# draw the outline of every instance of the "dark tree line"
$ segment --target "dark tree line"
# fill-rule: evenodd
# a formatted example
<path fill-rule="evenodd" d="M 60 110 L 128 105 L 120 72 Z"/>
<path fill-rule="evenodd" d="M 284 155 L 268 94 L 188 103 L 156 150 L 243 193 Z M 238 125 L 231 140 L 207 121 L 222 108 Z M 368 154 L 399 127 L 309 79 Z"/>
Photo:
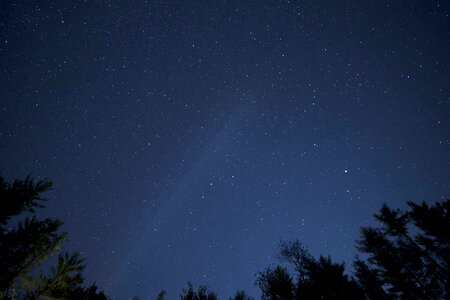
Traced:
<path fill-rule="evenodd" d="M 430 206 L 426 203 L 418 204 L 408 202 L 408 211 L 394 210 L 385 205 L 375 217 L 380 223 L 380 227 L 362 227 L 360 238 L 357 242 L 357 249 L 364 255 L 365 259 L 355 258 L 353 275 L 348 274 L 343 263 L 333 262 L 330 257 L 322 256 L 315 259 L 298 240 L 280 242 L 280 265 L 267 268 L 257 275 L 256 284 L 260 287 L 263 300 L 346 299 L 450 299 L 450 199 Z M 85 286 L 82 273 L 85 266 L 84 261 L 77 252 L 73 253 L 60 252 L 61 246 L 67 238 L 67 233 L 61 231 L 62 221 L 51 219 L 37 220 L 34 210 L 44 207 L 45 200 L 41 195 L 51 189 L 51 183 L 45 180 L 37 181 L 27 178 L 8 183 L 0 175 L 0 300 L 25 299 L 56 299 L 105 300 L 109 298 L 94 285 Z M 180 295 L 180 300 L 218 300 L 217 295 L 205 286 L 199 286 L 197 290 L 189 283 Z M 57 264 L 45 273 L 42 269 L 42 264 L 54 253 L 58 254 Z M 254 300 L 242 290 L 229 300 Z M 166 292 L 162 291 L 155 299 L 164 300 Z"/>

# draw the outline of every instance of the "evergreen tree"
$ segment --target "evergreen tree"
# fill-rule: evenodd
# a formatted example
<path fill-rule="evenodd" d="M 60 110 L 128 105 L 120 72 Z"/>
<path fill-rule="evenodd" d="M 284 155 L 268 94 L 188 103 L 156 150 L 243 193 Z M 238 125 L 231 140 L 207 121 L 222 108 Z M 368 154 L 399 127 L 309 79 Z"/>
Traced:
<path fill-rule="evenodd" d="M 69 299 L 75 295 L 86 295 L 99 294 L 91 289 L 84 289 L 80 287 L 83 281 L 82 272 L 84 268 L 84 263 L 79 254 L 59 253 L 56 267 L 52 267 L 47 275 L 39 270 L 45 260 L 60 249 L 67 236 L 66 232 L 60 232 L 61 221 L 54 219 L 39 220 L 34 216 L 29 216 L 24 219 L 20 219 L 22 214 L 33 214 L 36 208 L 43 208 L 45 199 L 41 198 L 41 194 L 51 189 L 52 184 L 48 181 L 35 181 L 28 177 L 23 180 L 15 180 L 12 184 L 8 183 L 0 175 L 0 299 Z"/>

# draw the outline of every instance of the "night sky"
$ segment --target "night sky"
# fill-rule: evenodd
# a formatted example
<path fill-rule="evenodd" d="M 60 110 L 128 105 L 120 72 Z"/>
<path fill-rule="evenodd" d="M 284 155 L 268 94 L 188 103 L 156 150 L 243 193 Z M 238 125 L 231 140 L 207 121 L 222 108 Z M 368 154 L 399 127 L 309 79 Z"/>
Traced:
<path fill-rule="evenodd" d="M 208 285 L 225 300 L 241 288 L 258 298 L 260 294 L 254 283 L 257 271 L 277 262 L 277 243 L 282 239 L 300 239 L 313 255 L 327 254 L 351 267 L 360 226 L 375 224 L 372 216 L 385 202 L 394 207 L 404 207 L 407 200 L 434 202 L 450 198 L 450 2 L 443 1 L 346 1 L 83 1 L 0 1 L 0 171 L 7 180 L 26 177 L 47 178 L 55 183 L 46 209 L 39 214 L 62 219 L 70 239 L 64 249 L 80 251 L 87 260 L 86 278 L 115 299 L 125 299 L 136 295 L 144 299 L 154 299 L 160 289 L 167 289 L 169 298 L 176 299 L 187 282 Z"/>

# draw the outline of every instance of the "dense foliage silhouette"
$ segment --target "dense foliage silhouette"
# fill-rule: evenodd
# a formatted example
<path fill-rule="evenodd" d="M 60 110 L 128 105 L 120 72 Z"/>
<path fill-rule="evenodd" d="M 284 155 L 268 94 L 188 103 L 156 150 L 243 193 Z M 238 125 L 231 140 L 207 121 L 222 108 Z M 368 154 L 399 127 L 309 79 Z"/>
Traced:
<path fill-rule="evenodd" d="M 285 267 L 279 266 L 273 269 L 269 268 L 258 274 L 257 282 L 263 293 L 263 299 L 271 300 L 280 299 L 286 300 L 299 299 L 364 299 L 363 293 L 361 289 L 353 279 L 344 274 L 345 269 L 343 264 L 333 263 L 330 258 L 321 256 L 317 259 L 310 255 L 308 251 L 301 244 L 298 240 L 280 243 L 280 252 L 282 261 L 289 263 L 290 267 L 294 269 L 294 280 Z"/>
<path fill-rule="evenodd" d="M 357 257 L 354 263 L 354 276 L 346 275 L 344 265 L 332 262 L 330 257 L 321 256 L 317 259 L 311 256 L 298 240 L 280 243 L 281 260 L 288 263 L 294 271 L 294 276 L 290 275 L 287 268 L 280 266 L 269 268 L 259 273 L 256 283 L 261 288 L 263 299 L 270 300 L 280 299 L 284 300 L 299 299 L 450 299 L 450 199 L 430 206 L 425 203 L 418 204 L 408 201 L 408 211 L 394 210 L 383 204 L 379 213 L 374 215 L 380 227 L 361 227 L 361 238 L 357 242 L 357 248 L 367 259 L 361 259 Z"/>
<path fill-rule="evenodd" d="M 361 232 L 361 238 L 358 242 L 358 250 L 368 255 L 366 260 L 357 259 L 355 263 L 356 276 L 360 285 L 364 289 L 366 297 L 370 299 L 450 299 L 450 199 L 443 202 L 439 202 L 430 207 L 427 203 L 417 204 L 408 201 L 408 211 L 394 210 L 385 205 L 375 217 L 381 223 L 381 227 L 362 227 Z"/>

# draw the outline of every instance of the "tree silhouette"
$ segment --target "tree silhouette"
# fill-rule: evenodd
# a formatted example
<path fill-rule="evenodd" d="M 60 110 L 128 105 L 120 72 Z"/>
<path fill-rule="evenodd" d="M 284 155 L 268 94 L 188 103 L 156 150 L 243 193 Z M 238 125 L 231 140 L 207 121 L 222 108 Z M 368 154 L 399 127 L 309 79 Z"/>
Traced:
<path fill-rule="evenodd" d="M 187 287 L 187 289 L 183 289 L 181 296 L 180 294 L 181 300 L 217 300 L 217 295 L 213 292 L 209 290 L 206 286 L 200 285 L 196 293 L 193 289 L 192 282 L 188 282 Z"/>
<path fill-rule="evenodd" d="M 362 227 L 361 232 L 361 238 L 358 242 L 358 250 L 369 255 L 367 261 L 357 259 L 355 263 L 356 276 L 368 299 L 449 299 L 450 293 L 450 200 L 443 202 L 439 202 L 430 207 L 426 203 L 418 204 L 408 202 L 409 211 L 393 210 L 384 204 L 381 210 L 375 217 L 381 224 L 380 228 L 370 227 Z"/>
<path fill-rule="evenodd" d="M 286 268 L 278 266 L 274 269 L 267 269 L 259 274 L 257 282 L 263 293 L 263 299 L 273 300 L 280 299 L 286 300 L 293 299 L 339 299 L 343 298 L 352 299 L 364 299 L 363 294 L 361 290 L 354 281 L 344 274 L 345 269 L 343 264 L 333 263 L 330 258 L 321 256 L 317 259 L 311 256 L 298 240 L 280 243 L 280 252 L 282 260 L 289 263 L 295 270 L 296 283 L 292 278 Z"/>
<path fill-rule="evenodd" d="M 342 299 L 374 299 L 378 300 L 403 299 L 450 299 L 450 199 L 430 206 L 426 203 L 418 204 L 409 202 L 407 211 L 394 210 L 385 205 L 375 217 L 380 223 L 379 227 L 361 227 L 361 238 L 357 242 L 357 249 L 364 254 L 365 259 L 356 258 L 354 265 L 355 272 L 353 277 L 346 275 L 344 263 L 334 263 L 330 257 L 321 256 L 314 258 L 298 240 L 280 242 L 280 260 L 286 264 L 267 268 L 258 274 L 256 284 L 261 288 L 263 300 Z M 107 300 L 107 296 L 98 290 L 97 286 L 83 287 L 83 279 L 84 261 L 77 252 L 73 253 L 60 252 L 61 245 L 67 239 L 67 234 L 61 231 L 62 222 L 56 219 L 38 220 L 34 214 L 36 209 L 44 207 L 45 199 L 40 196 L 51 188 L 51 182 L 45 180 L 35 181 L 29 177 L 9 183 L 0 176 L 0 299 L 32 299 Z M 218 300 L 217 295 L 205 286 L 200 285 L 195 292 L 190 282 L 180 295 L 181 300 Z M 46 272 L 41 271 L 42 264 L 53 254 L 58 254 L 56 264 Z M 243 291 L 239 291 L 230 300 L 254 300 Z M 165 291 L 161 291 L 156 300 L 165 300 Z"/>
<path fill-rule="evenodd" d="M 20 216 L 25 213 L 34 213 L 36 208 L 43 208 L 45 199 L 41 198 L 41 194 L 51 189 L 52 184 L 48 181 L 35 181 L 28 177 L 23 180 L 15 180 L 12 184 L 8 183 L 0 175 L 0 299 L 68 299 L 76 295 L 101 295 L 92 289 L 84 289 L 79 286 L 83 283 L 82 272 L 84 268 L 84 261 L 80 257 L 79 253 L 59 253 L 57 265 L 51 268 L 49 274 L 45 274 L 39 270 L 44 261 L 52 254 L 59 250 L 68 235 L 64 232 L 59 232 L 62 222 L 56 219 L 37 220 L 35 216 L 27 217 L 21 220 Z M 98 299 L 91 297 L 87 299 Z"/>
<path fill-rule="evenodd" d="M 107 300 L 108 298 L 103 292 L 99 291 L 98 292 L 98 288 L 95 283 L 89 287 L 78 287 L 72 292 L 68 298 L 70 300 Z M 157 300 L 161 300 L 163 299 L 159 299 Z"/>
<path fill-rule="evenodd" d="M 11 184 L 7 183 L 0 175 L 0 198 L 2 210 L 0 212 L 0 223 L 2 232 L 5 231 L 4 225 L 14 216 L 18 215 L 24 212 L 30 212 L 34 213 L 36 208 L 44 207 L 42 203 L 46 200 L 42 198 L 41 199 L 40 194 L 51 189 L 52 183 L 45 180 L 34 182 L 29 176 L 22 180 L 16 180 Z"/>
<path fill-rule="evenodd" d="M 295 289 L 292 277 L 290 275 L 287 269 L 281 266 L 278 266 L 273 269 L 268 268 L 263 271 L 259 273 L 256 283 L 260 288 L 262 292 L 262 298 L 268 300 L 273 300 L 277 299 L 282 300 L 290 300 L 294 299 L 294 291 Z"/>
<path fill-rule="evenodd" d="M 248 294 L 244 291 L 243 290 L 236 292 L 235 296 L 232 298 L 229 299 L 231 300 L 253 300 L 253 298 L 251 296 L 247 295 Z"/>

